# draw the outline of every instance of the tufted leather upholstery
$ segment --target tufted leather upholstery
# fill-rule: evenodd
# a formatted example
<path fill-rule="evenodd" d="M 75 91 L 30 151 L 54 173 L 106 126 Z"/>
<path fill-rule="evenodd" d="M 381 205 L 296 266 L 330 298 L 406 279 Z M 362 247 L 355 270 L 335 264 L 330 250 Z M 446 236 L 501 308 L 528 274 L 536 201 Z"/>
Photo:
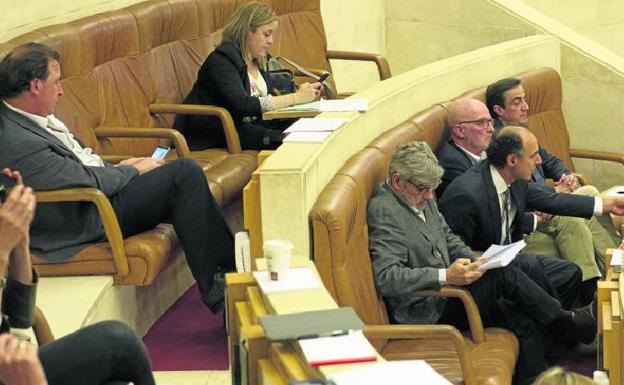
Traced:
<path fill-rule="evenodd" d="M 59 99 L 56 115 L 67 124 L 75 135 L 100 155 L 120 158 L 150 155 L 157 144 L 176 145 L 176 151 L 169 152 L 168 159 L 189 155 L 202 166 L 214 196 L 226 213 L 233 212 L 238 221 L 240 214 L 241 191 L 257 166 L 256 151 L 240 151 L 240 147 L 189 152 L 184 139 L 171 128 L 175 115 L 168 113 L 151 113 L 153 105 L 180 103 L 195 82 L 199 67 L 221 38 L 221 29 L 241 0 L 151 0 L 121 9 L 90 16 L 67 23 L 40 28 L 0 45 L 0 57 L 14 47 L 27 42 L 34 41 L 49 45 L 61 54 L 63 97 Z M 170 226 L 162 225 L 154 229 L 123 240 L 129 272 L 111 256 L 111 243 L 105 242 L 89 246 L 66 262 L 52 265 L 34 255 L 34 263 L 43 275 L 114 274 L 117 284 L 148 285 L 172 256 L 182 254 L 174 231 Z M 280 26 L 272 52 L 275 56 L 284 55 L 312 68 L 330 69 L 325 54 L 327 46 L 321 18 L 319 0 L 269 1 L 280 17 Z M 156 135 L 154 129 L 162 129 Z"/>

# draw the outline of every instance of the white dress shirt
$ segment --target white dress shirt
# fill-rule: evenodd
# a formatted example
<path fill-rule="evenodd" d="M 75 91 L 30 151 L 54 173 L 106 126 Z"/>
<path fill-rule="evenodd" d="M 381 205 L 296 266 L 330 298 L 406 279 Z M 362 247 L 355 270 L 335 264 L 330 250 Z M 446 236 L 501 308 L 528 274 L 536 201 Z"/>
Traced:
<path fill-rule="evenodd" d="M 67 127 L 58 119 L 52 114 L 45 117 L 29 113 L 15 107 L 4 101 L 3 101 L 6 107 L 17 113 L 22 115 L 31 120 L 58 139 L 79 158 L 82 163 L 87 166 L 104 167 L 104 162 L 99 156 L 93 153 L 91 148 L 83 148 L 74 137 Z"/>

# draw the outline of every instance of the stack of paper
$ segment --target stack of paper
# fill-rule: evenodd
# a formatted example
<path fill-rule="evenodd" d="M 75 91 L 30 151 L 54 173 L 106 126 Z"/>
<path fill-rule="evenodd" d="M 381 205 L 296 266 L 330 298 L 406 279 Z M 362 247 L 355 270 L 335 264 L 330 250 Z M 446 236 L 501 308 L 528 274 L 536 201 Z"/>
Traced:
<path fill-rule="evenodd" d="M 334 99 L 330 100 L 320 99 L 318 108 L 322 112 L 330 112 L 353 111 L 364 111 L 368 110 L 368 99 Z"/>
<path fill-rule="evenodd" d="M 424 361 L 420 360 L 406 360 L 402 361 L 390 361 L 363 366 L 351 370 L 329 374 L 329 378 L 337 385 L 369 385 L 390 384 L 413 385 L 451 385 L 451 383 L 434 370 L 431 366 Z"/>
<path fill-rule="evenodd" d="M 271 280 L 267 270 L 259 271 L 255 271 L 252 273 L 263 293 L 267 294 L 287 291 L 322 288 L 322 284 L 318 276 L 309 268 L 305 267 L 299 268 L 289 268 L 288 272 L 284 278 L 280 276 L 280 280 Z"/>
<path fill-rule="evenodd" d="M 332 134 L 332 132 L 324 131 L 311 131 L 307 132 L 292 132 L 287 135 L 283 140 L 283 142 L 289 142 L 312 143 L 322 143 L 326 138 Z"/>
<path fill-rule="evenodd" d="M 480 258 L 488 260 L 477 269 L 479 270 L 487 270 L 495 268 L 507 266 L 526 245 L 525 240 L 521 240 L 507 245 L 491 245 L 482 255 Z"/>
<path fill-rule="evenodd" d="M 318 111 L 319 109 L 319 101 L 314 101 L 312 102 L 303 104 L 299 104 L 288 107 L 283 108 L 280 110 L 287 111 Z"/>
<path fill-rule="evenodd" d="M 284 131 L 285 133 L 298 132 L 315 132 L 319 131 L 324 132 L 333 132 L 347 122 L 348 119 L 342 118 L 302 118 L 299 119 Z"/>
<path fill-rule="evenodd" d="M 622 272 L 622 259 L 623 253 L 624 251 L 620 249 L 615 249 L 617 250 L 614 250 L 612 255 L 610 265 L 613 269 L 614 272 Z"/>
<path fill-rule="evenodd" d="M 304 339 L 298 340 L 299 347 L 310 366 L 316 367 L 326 365 L 373 361 L 377 361 L 377 353 L 373 347 L 364 336 L 362 331 L 352 331 L 345 335 Z"/>

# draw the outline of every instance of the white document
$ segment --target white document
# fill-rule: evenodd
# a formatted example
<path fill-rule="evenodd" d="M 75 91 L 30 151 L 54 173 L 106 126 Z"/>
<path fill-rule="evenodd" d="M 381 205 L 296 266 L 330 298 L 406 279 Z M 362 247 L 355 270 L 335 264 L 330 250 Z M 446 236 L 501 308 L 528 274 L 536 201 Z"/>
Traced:
<path fill-rule="evenodd" d="M 301 267 L 297 268 L 291 267 L 286 275 L 278 280 L 271 280 L 267 270 L 259 271 L 255 271 L 252 273 L 263 293 L 266 294 L 298 290 L 313 289 L 321 288 L 322 284 L 319 277 L 308 267 Z"/>
<path fill-rule="evenodd" d="M 487 270 L 495 268 L 507 266 L 525 246 L 526 244 L 523 239 L 507 245 L 491 245 L 482 255 L 480 258 L 488 260 L 477 269 L 479 270 Z"/>
<path fill-rule="evenodd" d="M 610 265 L 613 269 L 614 272 L 622 272 L 622 258 L 624 251 L 620 249 L 617 249 L 613 252 L 611 260 Z"/>
<path fill-rule="evenodd" d="M 353 111 L 364 111 L 368 110 L 368 99 L 335 99 L 329 100 L 321 99 L 319 102 L 319 110 L 322 112 L 330 112 Z"/>
<path fill-rule="evenodd" d="M 250 272 L 251 270 L 250 245 L 249 236 L 247 231 L 240 231 L 235 234 L 235 261 L 237 272 Z"/>
<path fill-rule="evenodd" d="M 328 136 L 332 134 L 332 132 L 326 131 L 302 131 L 298 132 L 292 132 L 287 135 L 283 140 L 283 142 L 291 142 L 314 143 L 322 143 Z"/>
<path fill-rule="evenodd" d="M 332 132 L 339 128 L 348 121 L 348 119 L 342 118 L 300 118 L 294 123 L 284 131 L 285 133 L 296 132 Z"/>
<path fill-rule="evenodd" d="M 325 365 L 342 364 L 349 363 L 373 361 L 377 361 L 377 355 L 376 351 L 360 330 L 352 331 L 345 335 L 303 339 L 297 340 L 303 354 L 309 364 L 315 367 Z"/>
<path fill-rule="evenodd" d="M 391 361 L 383 362 L 362 366 L 349 370 L 329 374 L 328 377 L 337 385 L 373 385 L 386 384 L 409 385 L 451 385 L 451 382 L 439 374 L 428 364 L 422 360 L 403 360 L 399 361 Z"/>

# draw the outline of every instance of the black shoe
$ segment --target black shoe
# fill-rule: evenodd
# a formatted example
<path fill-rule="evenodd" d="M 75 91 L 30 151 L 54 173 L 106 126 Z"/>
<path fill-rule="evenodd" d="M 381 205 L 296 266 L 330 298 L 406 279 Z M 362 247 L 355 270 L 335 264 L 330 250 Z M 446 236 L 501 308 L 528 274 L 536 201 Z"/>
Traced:
<path fill-rule="evenodd" d="M 217 271 L 214 276 L 213 283 L 211 287 L 206 296 L 202 296 L 203 301 L 213 314 L 215 314 L 223 310 L 225 305 L 225 274 L 221 271 Z"/>
<path fill-rule="evenodd" d="M 572 319 L 574 322 L 576 330 L 576 336 L 579 342 L 586 344 L 589 344 L 593 342 L 597 333 L 597 324 L 594 316 L 595 308 L 595 300 L 592 303 L 584 307 L 577 309 L 572 312 Z"/>

